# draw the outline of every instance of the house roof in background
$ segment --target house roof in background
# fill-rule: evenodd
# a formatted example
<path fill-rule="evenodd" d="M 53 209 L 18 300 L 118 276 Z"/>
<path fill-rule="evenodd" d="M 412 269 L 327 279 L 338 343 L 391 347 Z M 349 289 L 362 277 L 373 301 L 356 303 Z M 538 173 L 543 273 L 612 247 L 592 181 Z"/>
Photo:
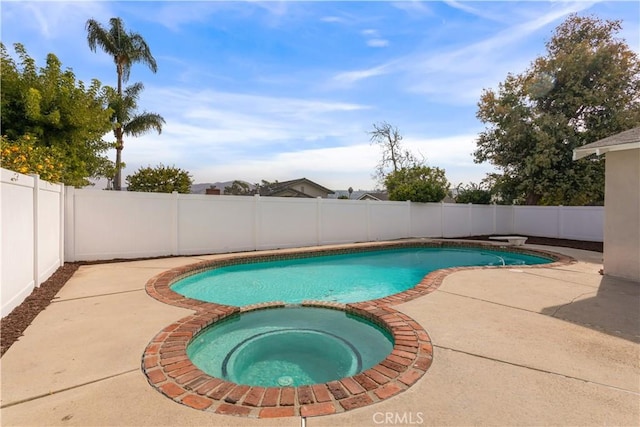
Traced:
<path fill-rule="evenodd" d="M 389 200 L 388 197 L 388 193 L 384 192 L 366 192 L 361 195 L 356 199 L 359 200 L 364 200 L 368 199 L 373 200 L 385 201 Z"/>
<path fill-rule="evenodd" d="M 268 185 L 260 188 L 260 195 L 273 195 L 282 192 L 286 190 L 290 191 L 294 191 L 302 195 L 309 196 L 305 194 L 291 188 L 292 186 L 300 184 L 308 184 L 314 186 L 322 191 L 332 194 L 335 192 L 306 178 L 302 178 L 298 179 L 279 182 Z"/>
<path fill-rule="evenodd" d="M 573 160 L 577 160 L 592 154 L 601 155 L 611 151 L 617 151 L 633 149 L 640 149 L 640 127 L 637 127 L 594 142 L 573 150 Z"/>

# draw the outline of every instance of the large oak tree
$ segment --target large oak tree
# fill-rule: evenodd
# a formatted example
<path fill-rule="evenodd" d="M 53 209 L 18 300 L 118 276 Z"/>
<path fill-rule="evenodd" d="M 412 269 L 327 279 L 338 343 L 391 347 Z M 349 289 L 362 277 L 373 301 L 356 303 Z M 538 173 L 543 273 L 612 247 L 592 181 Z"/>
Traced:
<path fill-rule="evenodd" d="M 575 205 L 602 204 L 604 197 L 604 159 L 593 157 L 572 161 L 572 152 L 575 148 L 633 127 L 640 123 L 640 61 L 624 40 L 615 37 L 622 27 L 620 21 L 603 21 L 597 18 L 572 15 L 560 25 L 546 45 L 546 54 L 536 59 L 526 71 L 520 74 L 509 74 L 496 90 L 484 90 L 480 100 L 477 116 L 488 127 L 478 136 L 475 162 L 489 161 L 503 172 L 493 176 L 504 200 L 530 204 L 552 204 Z"/>

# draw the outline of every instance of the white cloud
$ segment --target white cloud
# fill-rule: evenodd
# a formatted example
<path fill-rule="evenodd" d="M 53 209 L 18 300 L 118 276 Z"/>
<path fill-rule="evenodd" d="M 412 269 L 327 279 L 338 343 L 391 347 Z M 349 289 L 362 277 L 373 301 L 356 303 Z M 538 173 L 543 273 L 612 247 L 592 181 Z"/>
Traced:
<path fill-rule="evenodd" d="M 397 9 L 405 11 L 408 15 L 412 17 L 417 16 L 431 16 L 435 14 L 433 12 L 427 5 L 429 2 L 421 0 L 409 0 L 407 1 L 400 1 L 392 2 L 391 5 Z"/>
<path fill-rule="evenodd" d="M 437 166 L 445 164 L 455 166 L 468 166 L 473 165 L 472 153 L 476 147 L 477 134 L 465 134 L 442 138 L 427 138 L 408 135 L 403 138 L 403 145 L 412 152 L 425 157 L 428 164 L 432 166 Z"/>
<path fill-rule="evenodd" d="M 345 19 L 337 16 L 326 16 L 319 19 L 323 22 L 332 23 L 345 23 L 346 21 Z"/>
<path fill-rule="evenodd" d="M 337 101 L 288 97 L 226 92 L 207 89 L 165 88 L 148 88 L 145 98 L 146 102 L 187 120 L 191 123 L 195 121 L 200 122 L 230 123 L 242 128 L 242 123 L 264 127 L 261 123 L 277 121 L 283 125 L 294 128 L 300 123 L 323 123 L 325 117 L 335 114 L 339 115 L 369 109 L 368 105 Z"/>
<path fill-rule="evenodd" d="M 367 143 L 363 143 L 347 146 L 281 152 L 260 158 L 245 157 L 241 158 L 228 157 L 225 150 L 209 148 L 199 163 L 189 163 L 190 159 L 186 156 L 165 152 L 164 144 L 159 144 L 160 139 L 143 141 L 144 137 L 135 142 L 135 149 L 131 143 L 123 153 L 128 166 L 123 175 L 131 174 L 141 166 L 154 166 L 158 164 L 173 165 L 188 170 L 194 178 L 195 183 L 223 181 L 238 179 L 259 183 L 261 179 L 281 181 L 305 177 L 334 190 L 345 189 L 350 186 L 356 189 L 370 190 L 376 188 L 376 181 L 371 177 L 380 155 L 378 150 Z M 447 178 L 454 186 L 459 183 L 480 182 L 486 174 L 495 170 L 489 165 L 476 165 L 470 159 L 470 153 L 468 145 L 469 135 L 438 140 L 417 140 L 406 145 L 408 149 L 427 151 L 427 164 L 445 169 Z"/>
<path fill-rule="evenodd" d="M 198 167 L 203 160 L 220 164 L 240 158 L 268 158 L 272 152 L 327 145 L 344 146 L 367 136 L 357 124 L 363 121 L 353 117 L 369 107 L 365 105 L 326 100 L 314 100 L 201 90 L 193 90 L 149 87 L 145 95 L 145 109 L 161 112 L 166 122 L 161 136 L 149 135 L 127 141 L 127 158 L 130 162 L 147 164 L 149 157 L 165 163 L 182 158 L 191 168 Z"/>
<path fill-rule="evenodd" d="M 246 161 L 233 161 L 218 165 L 205 166 L 193 171 L 196 182 L 209 182 L 242 179 L 252 182 L 258 182 L 262 179 L 271 180 L 285 180 L 306 177 L 334 190 L 345 189 L 350 186 L 357 189 L 374 189 L 377 183 L 371 176 L 380 157 L 379 150 L 366 142 L 349 146 L 284 152 L 266 158 Z M 474 135 L 462 135 L 440 139 L 416 139 L 406 138 L 406 148 L 426 154 L 428 165 L 445 169 L 447 177 L 453 186 L 459 183 L 480 182 L 488 172 L 494 171 L 491 166 L 474 164 L 469 153 L 475 148 Z"/>
<path fill-rule="evenodd" d="M 379 65 L 359 70 L 345 71 L 337 74 L 332 78 L 333 82 L 348 86 L 370 78 L 392 73 L 397 76 L 396 81 L 400 82 L 407 91 L 428 94 L 432 100 L 449 104 L 464 105 L 475 104 L 483 88 L 492 87 L 504 78 L 508 72 L 520 72 L 544 49 L 541 44 L 537 52 L 525 49 L 522 42 L 537 31 L 570 14 L 589 8 L 594 3 L 588 2 L 562 2 L 545 13 L 523 12 L 523 8 L 518 9 L 525 17 L 506 28 L 484 39 L 454 49 L 419 51 L 387 61 Z M 451 6 L 469 9 L 469 5 L 452 2 Z M 368 29 L 362 33 L 373 36 L 378 34 L 376 30 Z M 535 5 L 531 9 L 539 12 L 540 8 Z"/>
<path fill-rule="evenodd" d="M 150 87 L 144 96 L 149 111 L 161 111 L 167 121 L 161 135 L 152 134 L 126 140 L 123 157 L 127 165 L 123 176 L 132 173 L 141 166 L 164 164 L 173 165 L 190 171 L 197 182 L 210 182 L 242 179 L 252 182 L 258 182 L 263 179 L 280 181 L 304 176 L 332 189 L 356 188 L 375 189 L 375 183 L 371 176 L 380 155 L 378 148 L 369 144 L 367 130 L 360 126 L 365 120 L 351 116 L 366 111 L 367 106 L 328 100 L 313 100 L 222 92 L 159 88 Z M 462 181 L 479 180 L 484 176 L 486 166 L 474 165 L 470 155 L 474 147 L 474 135 L 463 135 L 444 139 L 429 139 L 417 136 L 407 136 L 404 141 L 406 148 L 425 156 L 429 165 L 444 167 L 450 180 Z"/>
<path fill-rule="evenodd" d="M 433 53 L 428 55 L 418 54 L 411 59 L 407 58 L 402 63 L 411 64 L 406 70 L 410 90 L 434 95 L 442 101 L 452 103 L 476 103 L 483 88 L 492 87 L 505 77 L 508 72 L 521 72 L 538 54 L 542 53 L 543 45 L 539 47 L 539 51 L 532 52 L 523 48 L 521 41 L 533 33 L 570 14 L 589 7 L 588 3 L 580 2 L 561 5 L 542 15 L 536 15 L 519 23 L 514 24 L 490 37 L 455 50 Z"/>
<path fill-rule="evenodd" d="M 343 72 L 336 75 L 332 78 L 333 82 L 344 85 L 350 85 L 359 81 L 365 79 L 382 75 L 387 74 L 393 71 L 394 62 L 390 62 L 385 64 L 378 66 L 360 70 Z"/>
<path fill-rule="evenodd" d="M 386 47 L 389 45 L 389 41 L 380 37 L 379 31 L 375 29 L 365 29 L 361 31 L 361 34 L 367 38 L 366 42 L 367 46 L 372 47 Z"/>
<path fill-rule="evenodd" d="M 134 7 L 130 9 L 130 12 L 143 19 L 157 23 L 172 31 L 177 32 L 183 27 L 195 23 L 204 23 L 210 21 L 212 15 L 228 8 L 227 4 L 220 2 L 197 1 L 189 2 L 187 6 L 181 2 L 159 2 L 156 8 L 140 7 Z"/>
<path fill-rule="evenodd" d="M 91 18 L 98 19 L 108 19 L 111 13 L 108 3 L 99 1 L 67 2 L 60 1 L 52 2 L 42 2 L 3 2 L 2 9 L 3 38 L 6 33 L 26 34 L 30 32 L 34 32 L 45 40 L 58 39 L 77 33 L 79 27 L 83 31 L 87 19 Z M 86 45 L 86 39 L 82 40 Z"/>
<path fill-rule="evenodd" d="M 281 181 L 305 177 L 331 189 L 342 189 L 351 186 L 355 188 L 372 189 L 375 185 L 370 176 L 377 161 L 377 153 L 367 144 L 344 147 L 336 147 L 295 151 L 279 153 L 264 159 L 257 159 L 202 167 L 194 172 L 197 181 L 204 182 L 232 179 L 242 179 L 252 182 L 259 182 L 263 179 Z"/>
<path fill-rule="evenodd" d="M 503 22 L 509 22 L 503 17 L 505 16 L 489 13 L 487 11 L 485 5 L 483 5 L 484 9 L 480 9 L 472 7 L 469 2 L 461 2 L 453 0 L 445 0 L 445 3 L 451 7 L 455 8 L 480 17 L 494 21 Z"/>
<path fill-rule="evenodd" d="M 135 5 L 129 8 L 128 12 L 146 20 L 157 23 L 174 32 L 179 32 L 191 24 L 198 23 L 206 23 L 214 27 L 225 28 L 224 18 L 219 18 L 215 15 L 224 16 L 234 16 L 248 18 L 260 16 L 264 24 L 271 26 L 278 26 L 282 18 L 286 16 L 289 10 L 288 1 L 272 0 L 221 1 L 197 0 L 188 2 L 180 1 L 165 1 L 157 2 L 157 6 L 153 8 L 147 7 L 146 2 L 128 2 Z"/>
<path fill-rule="evenodd" d="M 282 16 L 286 14 L 288 10 L 288 1 L 284 0 L 266 0 L 268 1 L 260 0 L 247 0 L 248 3 L 256 5 L 273 15 Z"/>
<path fill-rule="evenodd" d="M 414 153 L 423 156 L 426 160 L 427 165 L 444 169 L 448 180 L 454 186 L 460 183 L 479 182 L 489 173 L 496 170 L 489 164 L 474 164 L 472 152 L 477 148 L 476 144 L 477 134 L 473 133 L 466 133 L 443 138 L 427 138 L 409 135 L 403 139 L 404 146 Z"/>
<path fill-rule="evenodd" d="M 371 47 L 386 47 L 389 45 L 389 41 L 384 39 L 371 39 L 367 41 L 367 45 Z"/>

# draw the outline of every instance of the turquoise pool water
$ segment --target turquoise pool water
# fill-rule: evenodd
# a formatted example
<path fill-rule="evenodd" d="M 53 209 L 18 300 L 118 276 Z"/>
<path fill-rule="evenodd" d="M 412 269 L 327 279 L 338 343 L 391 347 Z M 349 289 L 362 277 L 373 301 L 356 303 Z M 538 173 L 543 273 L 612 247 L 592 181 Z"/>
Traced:
<path fill-rule="evenodd" d="M 181 279 L 170 287 L 173 291 L 188 297 L 209 302 L 239 306 L 271 301 L 281 301 L 287 303 L 299 303 L 306 300 L 334 301 L 344 303 L 363 301 L 380 298 L 412 288 L 428 273 L 437 269 L 459 266 L 516 265 L 545 264 L 553 261 L 546 258 L 524 254 L 471 248 L 402 248 L 333 255 L 234 265 L 213 269 Z"/>
<path fill-rule="evenodd" d="M 187 355 L 199 369 L 210 375 L 239 384 L 269 387 L 294 386 L 322 383 L 354 375 L 374 366 L 385 358 L 393 349 L 393 341 L 388 332 L 360 317 L 342 311 L 320 308 L 287 307 L 247 312 L 219 322 L 207 328 L 196 336 L 187 347 Z"/>

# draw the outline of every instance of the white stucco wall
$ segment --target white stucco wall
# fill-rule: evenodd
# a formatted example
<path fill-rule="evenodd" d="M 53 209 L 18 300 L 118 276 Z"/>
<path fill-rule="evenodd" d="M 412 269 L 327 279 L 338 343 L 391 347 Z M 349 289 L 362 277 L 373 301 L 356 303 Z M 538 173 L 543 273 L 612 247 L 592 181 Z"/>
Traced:
<path fill-rule="evenodd" d="M 640 282 L 640 149 L 619 151 L 611 151 L 606 154 L 605 210 L 604 233 L 604 271 L 607 275 L 629 279 Z"/>

